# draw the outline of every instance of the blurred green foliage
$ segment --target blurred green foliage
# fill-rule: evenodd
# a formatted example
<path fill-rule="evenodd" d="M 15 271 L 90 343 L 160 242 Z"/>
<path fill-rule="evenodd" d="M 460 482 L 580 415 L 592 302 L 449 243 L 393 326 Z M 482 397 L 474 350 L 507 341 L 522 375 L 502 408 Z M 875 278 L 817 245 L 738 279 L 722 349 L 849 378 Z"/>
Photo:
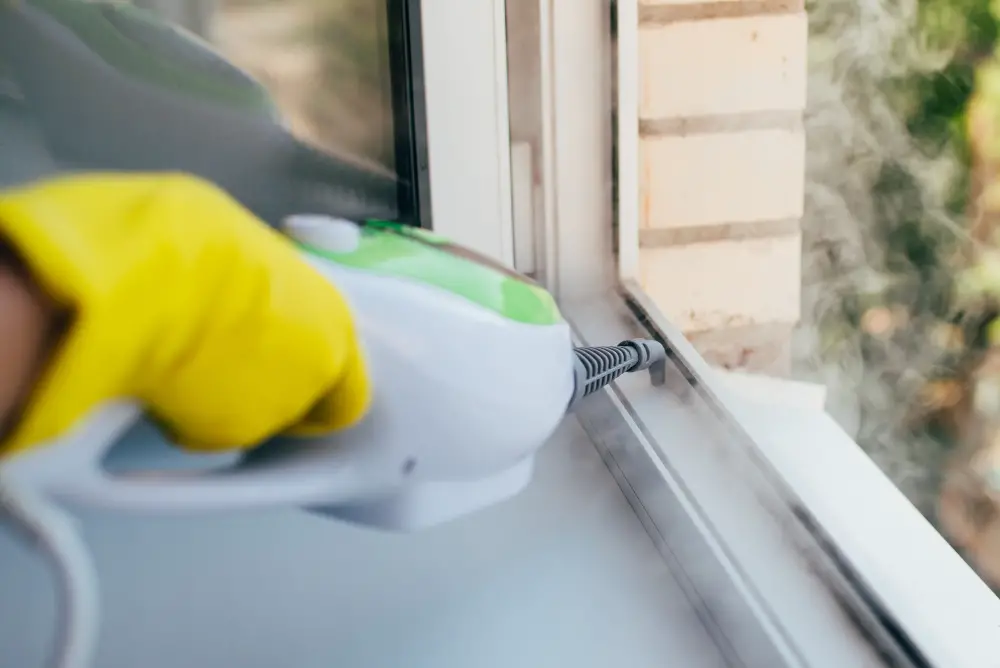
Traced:
<path fill-rule="evenodd" d="M 907 130 L 917 149 L 929 159 L 949 155 L 957 168 L 948 173 L 944 191 L 946 222 L 926 200 L 928 193 L 921 180 L 906 164 L 889 158 L 882 164 L 872 190 L 874 213 L 873 241 L 884 250 L 883 270 L 889 277 L 888 286 L 880 291 L 880 307 L 907 310 L 906 330 L 893 337 L 875 336 L 866 341 L 866 357 L 878 356 L 881 346 L 935 345 L 934 331 L 946 326 L 966 325 L 973 329 L 963 332 L 963 347 L 954 350 L 947 335 L 939 346 L 937 367 L 930 375 L 946 376 L 959 372 L 969 347 L 979 341 L 980 314 L 971 313 L 955 300 L 955 279 L 962 267 L 963 250 L 968 238 L 960 233 L 968 229 L 969 196 L 972 190 L 972 151 L 968 113 L 974 92 L 981 89 L 984 70 L 995 62 L 999 26 L 994 9 L 997 0 L 919 0 L 915 38 L 928 53 L 944 54 L 933 68 L 908 73 L 887 83 L 904 117 Z M 852 319 L 860 326 L 866 310 L 858 309 Z"/>
<path fill-rule="evenodd" d="M 821 367 L 847 389 L 844 415 L 858 442 L 928 516 L 933 515 L 939 476 L 946 451 L 958 441 L 949 412 L 971 387 L 967 380 L 983 347 L 985 325 L 992 313 L 980 303 L 956 299 L 956 279 L 974 259 L 970 219 L 973 159 L 979 147 L 969 135 L 969 106 L 991 80 L 983 74 L 1000 61 L 995 56 L 1000 25 L 991 0 L 810 0 L 810 108 L 807 126 L 810 155 L 804 240 L 808 291 L 804 309 L 808 325 L 814 329 L 818 362 L 806 359 L 801 366 Z M 1000 69 L 996 69 L 998 123 L 1000 130 Z"/>
<path fill-rule="evenodd" d="M 907 127 L 913 137 L 924 150 L 933 152 L 950 147 L 966 168 L 952 185 L 948 205 L 949 211 L 960 216 L 967 207 L 970 185 L 967 168 L 970 160 L 967 132 L 966 111 L 973 91 L 978 65 L 993 56 L 998 33 L 998 24 L 991 7 L 993 0 L 921 0 L 919 16 L 920 32 L 928 47 L 950 50 L 952 55 L 938 71 L 922 73 L 903 82 L 912 92 L 915 103 L 908 114 Z"/>

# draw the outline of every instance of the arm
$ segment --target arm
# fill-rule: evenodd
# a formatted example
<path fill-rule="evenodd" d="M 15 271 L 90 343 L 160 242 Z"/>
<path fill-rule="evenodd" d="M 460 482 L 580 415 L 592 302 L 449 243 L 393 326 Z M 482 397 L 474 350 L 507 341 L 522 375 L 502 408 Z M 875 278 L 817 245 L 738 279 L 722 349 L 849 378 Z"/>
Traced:
<path fill-rule="evenodd" d="M 112 400 L 129 399 L 139 402 L 176 443 L 195 450 L 212 451 L 250 448 L 281 432 L 326 433 L 351 426 L 363 417 L 373 396 L 348 303 L 332 283 L 301 258 L 298 250 L 214 185 L 184 174 L 92 174 L 55 179 L 0 193 L 0 236 L 22 259 L 8 252 L 0 311 L 0 392 L 0 418 L 7 433 L 0 435 L 0 457 L 55 440 L 99 406 Z"/>

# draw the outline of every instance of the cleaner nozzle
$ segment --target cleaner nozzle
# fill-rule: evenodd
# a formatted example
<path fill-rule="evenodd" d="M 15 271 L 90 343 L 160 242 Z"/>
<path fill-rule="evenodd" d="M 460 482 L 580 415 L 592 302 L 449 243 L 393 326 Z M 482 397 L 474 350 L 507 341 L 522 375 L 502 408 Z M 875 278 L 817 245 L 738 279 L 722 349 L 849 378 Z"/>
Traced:
<path fill-rule="evenodd" d="M 665 381 L 667 355 L 664 346 L 657 341 L 648 339 L 635 339 L 625 341 L 613 346 L 574 347 L 575 360 L 574 367 L 575 384 L 574 393 L 569 404 L 570 411 L 583 398 L 605 387 L 623 374 L 649 369 L 652 385 L 657 386 L 662 385 Z"/>

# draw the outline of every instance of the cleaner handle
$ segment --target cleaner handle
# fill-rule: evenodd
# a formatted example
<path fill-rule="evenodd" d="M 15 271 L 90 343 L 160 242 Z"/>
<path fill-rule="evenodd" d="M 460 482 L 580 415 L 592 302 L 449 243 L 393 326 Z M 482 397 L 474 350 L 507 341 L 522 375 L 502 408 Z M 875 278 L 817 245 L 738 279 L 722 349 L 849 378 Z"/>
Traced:
<path fill-rule="evenodd" d="M 594 393 L 608 385 L 623 374 L 649 369 L 652 384 L 658 386 L 664 384 L 667 354 L 664 346 L 658 341 L 647 339 L 631 339 L 612 346 L 574 347 L 574 392 L 569 404 L 568 411 L 572 409 L 581 399 Z"/>

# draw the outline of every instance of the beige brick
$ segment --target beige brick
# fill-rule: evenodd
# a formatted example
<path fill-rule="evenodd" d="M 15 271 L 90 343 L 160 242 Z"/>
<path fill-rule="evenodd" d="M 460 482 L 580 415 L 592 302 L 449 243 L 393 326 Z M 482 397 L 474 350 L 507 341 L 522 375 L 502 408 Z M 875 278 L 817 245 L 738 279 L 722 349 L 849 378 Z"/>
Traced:
<path fill-rule="evenodd" d="M 640 30 L 640 117 L 647 119 L 793 109 L 804 109 L 806 104 L 807 22 L 805 13 L 789 15 L 770 15 L 697 21 L 685 21 L 663 25 L 643 26 Z"/>
<path fill-rule="evenodd" d="M 772 323 L 796 323 L 800 317 L 801 234 L 764 239 L 731 240 L 640 250 L 640 280 L 645 291 L 669 319 L 685 333 L 691 333 Z"/>
<path fill-rule="evenodd" d="M 805 140 L 802 131 L 780 130 L 759 130 L 744 132 L 671 137 L 644 138 L 640 141 L 642 226 L 659 228 L 795 218 L 802 217 L 805 174 Z"/>

